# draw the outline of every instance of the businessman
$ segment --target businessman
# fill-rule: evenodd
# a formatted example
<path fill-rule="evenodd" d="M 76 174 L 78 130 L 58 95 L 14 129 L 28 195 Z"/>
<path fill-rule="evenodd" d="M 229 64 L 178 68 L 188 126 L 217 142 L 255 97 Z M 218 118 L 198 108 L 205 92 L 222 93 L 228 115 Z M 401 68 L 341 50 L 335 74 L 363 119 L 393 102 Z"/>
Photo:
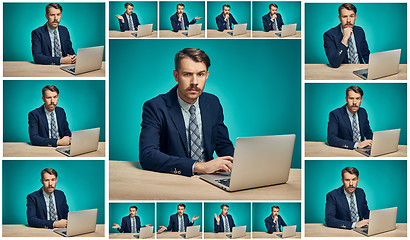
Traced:
<path fill-rule="evenodd" d="M 351 86 L 346 89 L 345 105 L 330 112 L 327 133 L 327 141 L 330 146 L 352 149 L 370 147 L 372 144 L 373 133 L 370 127 L 367 113 L 365 109 L 360 107 L 363 97 L 363 90 L 357 86 Z"/>
<path fill-rule="evenodd" d="M 274 232 L 282 232 L 282 230 L 281 230 L 283 226 L 287 226 L 283 219 L 282 218 L 279 214 L 279 207 L 277 206 L 272 206 L 271 211 L 271 215 L 264 219 L 268 234 L 272 234 Z"/>
<path fill-rule="evenodd" d="M 268 13 L 262 17 L 264 29 L 267 33 L 268 32 L 272 30 L 274 31 L 278 31 L 282 30 L 282 26 L 284 25 L 281 14 L 277 13 L 278 6 L 274 3 L 271 3 L 269 6 L 269 13 Z"/>
<path fill-rule="evenodd" d="M 114 227 L 113 225 L 112 228 L 116 229 L 121 233 L 138 233 L 140 232 L 141 224 L 140 218 L 137 216 L 136 215 L 138 208 L 135 206 L 131 206 L 129 209 L 129 215 L 122 218 L 121 226 L 118 226 L 120 225 L 114 223 Z M 152 224 L 148 224 L 143 226 L 144 227 L 150 226 Z"/>
<path fill-rule="evenodd" d="M 342 180 L 343 186 L 340 187 L 330 192 L 326 196 L 325 221 L 327 226 L 330 227 L 346 229 L 360 228 L 369 224 L 369 211 L 365 194 L 362 188 L 356 188 L 359 180 L 359 171 L 353 167 L 347 167 L 342 170 Z"/>
<path fill-rule="evenodd" d="M 158 96 L 144 103 L 143 109 L 139 147 L 139 157 L 142 168 L 147 170 L 177 174 L 185 176 L 191 176 L 195 173 L 213 173 L 218 171 L 231 172 L 234 149 L 229 137 L 228 130 L 224 123 L 224 117 L 222 107 L 217 97 L 211 94 L 203 92 L 209 74 L 210 58 L 201 49 L 187 48 L 178 52 L 175 56 L 175 69 L 173 73 L 175 80 L 178 84 L 167 93 Z M 220 157 L 213 159 L 214 151 Z"/>
<path fill-rule="evenodd" d="M 42 90 L 42 99 L 44 103 L 42 106 L 28 113 L 29 133 L 31 144 L 37 146 L 66 146 L 70 144 L 71 140 L 71 132 L 69 128 L 64 109 L 56 106 L 59 98 L 59 89 L 52 85 L 47 85 Z"/>
<path fill-rule="evenodd" d="M 184 213 L 185 211 L 186 206 L 183 204 L 178 204 L 177 209 L 178 210 L 176 214 L 171 215 L 170 218 L 168 227 L 162 226 L 160 226 L 160 228 L 157 233 L 160 233 L 166 230 L 166 231 L 179 232 L 186 232 L 187 225 L 188 226 L 193 226 L 195 220 L 199 219 L 199 216 L 195 217 L 195 215 L 189 222 L 189 218 L 188 215 Z"/>
<path fill-rule="evenodd" d="M 222 8 L 222 13 L 216 17 L 216 22 L 218 29 L 218 31 L 230 30 L 234 29 L 233 28 L 232 24 L 238 24 L 234 17 L 233 16 L 230 12 L 231 7 L 227 4 L 224 4 Z"/>
<path fill-rule="evenodd" d="M 56 3 L 51 3 L 46 6 L 46 12 L 45 16 L 47 19 L 47 23 L 40 27 L 32 31 L 31 35 L 32 43 L 32 53 L 35 64 L 50 64 L 54 65 L 67 64 L 72 64 L 76 63 L 76 56 L 72 46 L 69 33 L 66 27 L 59 25 L 61 20 L 62 12 L 62 7 Z"/>
<path fill-rule="evenodd" d="M 337 26 L 325 32 L 323 36 L 326 55 L 331 66 L 337 68 L 343 63 L 355 64 L 364 63 L 368 63 L 370 53 L 363 29 L 360 27 L 355 25 L 357 9 L 353 4 L 346 3 L 339 6 L 338 10 L 339 14 L 339 19 L 341 23 Z"/>
<path fill-rule="evenodd" d="M 222 232 L 232 232 L 232 228 L 235 227 L 235 224 L 233 219 L 231 215 L 229 213 L 228 215 L 229 207 L 227 204 L 222 204 L 221 207 L 221 213 L 220 215 L 214 214 L 214 229 L 215 233 Z"/>
<path fill-rule="evenodd" d="M 123 32 L 129 30 L 134 31 L 138 30 L 137 29 L 140 24 L 137 16 L 136 13 L 133 13 L 133 9 L 134 5 L 132 3 L 128 2 L 124 4 L 125 9 L 125 13 L 121 15 L 116 15 L 116 16 L 119 21 L 120 26 L 120 30 Z"/>
<path fill-rule="evenodd" d="M 61 191 L 56 189 L 57 177 L 57 173 L 55 169 L 50 168 L 46 168 L 41 171 L 41 182 L 43 186 L 41 189 L 32 193 L 27 196 L 27 218 L 29 227 L 46 228 L 50 229 L 57 228 L 63 228 L 67 227 L 67 217 L 69 210 L 66 200 L 65 194 Z"/>
<path fill-rule="evenodd" d="M 178 32 L 180 30 L 187 30 L 189 24 L 195 24 L 197 20 L 201 19 L 202 17 L 197 16 L 190 22 L 189 23 L 187 15 L 188 14 L 184 13 L 185 6 L 183 3 L 179 3 L 178 5 L 177 3 L 177 12 L 170 17 L 171 24 L 174 32 Z"/>

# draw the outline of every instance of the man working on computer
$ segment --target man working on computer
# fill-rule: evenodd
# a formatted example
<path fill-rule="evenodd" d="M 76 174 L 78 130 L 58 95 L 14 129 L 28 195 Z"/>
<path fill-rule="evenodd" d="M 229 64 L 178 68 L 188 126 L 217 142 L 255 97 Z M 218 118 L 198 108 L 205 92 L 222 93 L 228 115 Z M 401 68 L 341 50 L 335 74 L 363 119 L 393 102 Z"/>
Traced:
<path fill-rule="evenodd" d="M 68 146 L 71 141 L 71 132 L 68 126 L 64 109 L 56 106 L 59 98 L 59 92 L 58 88 L 52 85 L 47 85 L 42 90 L 42 100 L 45 102 L 42 106 L 28 113 L 29 133 L 31 144 L 37 146 Z"/>
<path fill-rule="evenodd" d="M 117 19 L 119 20 L 120 28 L 120 29 L 122 32 L 130 30 L 135 32 L 140 24 L 137 16 L 136 13 L 133 13 L 133 9 L 134 5 L 132 3 L 128 2 L 124 4 L 125 9 L 125 13 L 121 15 L 116 15 Z"/>
<path fill-rule="evenodd" d="M 230 12 L 231 7 L 227 4 L 224 4 L 222 8 L 222 13 L 216 17 L 216 22 L 218 29 L 218 31 L 230 30 L 234 29 L 233 28 L 232 24 L 238 24 L 234 17 L 233 16 Z"/>
<path fill-rule="evenodd" d="M 195 217 L 195 215 L 189 222 L 189 218 L 188 215 L 184 213 L 186 208 L 185 204 L 178 204 L 177 208 L 178 212 L 177 213 L 170 216 L 169 224 L 168 227 L 162 226 L 160 226 L 160 228 L 157 233 L 160 233 L 166 230 L 166 231 L 179 232 L 186 232 L 187 225 L 188 226 L 193 226 L 195 220 L 199 219 L 199 216 Z"/>
<path fill-rule="evenodd" d="M 178 52 L 175 56 L 175 68 L 173 75 L 178 84 L 167 93 L 145 102 L 143 109 L 139 147 L 139 157 L 142 168 L 147 170 L 191 176 L 195 173 L 213 173 L 218 171 L 231 172 L 234 149 L 229 137 L 227 128 L 224 124 L 224 119 L 222 107 L 217 97 L 211 94 L 203 93 L 204 87 L 209 74 L 210 59 L 201 49 L 187 48 Z M 219 157 L 213 159 L 214 150 Z"/>
<path fill-rule="evenodd" d="M 357 15 L 356 16 L 357 8 L 352 4 L 346 3 L 339 6 L 339 19 L 341 23 L 337 26 L 325 32 L 323 36 L 324 40 L 324 47 L 329 62 L 332 67 L 337 68 L 343 63 L 357 64 L 362 63 L 368 63 L 370 53 L 363 29 L 358 26 L 354 26 Z"/>
<path fill-rule="evenodd" d="M 231 215 L 229 213 L 228 215 L 229 207 L 227 204 L 222 204 L 221 207 L 221 213 L 220 215 L 214 214 L 214 229 L 215 233 L 222 232 L 232 232 L 232 228 L 235 227 L 235 224 L 233 219 Z"/>
<path fill-rule="evenodd" d="M 269 6 L 269 13 L 268 13 L 262 17 L 264 29 L 267 32 L 272 30 L 274 31 L 278 31 L 282 30 L 282 25 L 284 25 L 281 15 L 282 14 L 277 13 L 278 6 L 274 3 L 271 3 Z"/>
<path fill-rule="evenodd" d="M 32 53 L 35 64 L 54 64 L 58 65 L 63 64 L 72 64 L 76 63 L 76 56 L 72 46 L 69 33 L 66 27 L 59 25 L 61 20 L 62 12 L 62 7 L 56 3 L 51 3 L 46 6 L 46 13 L 45 15 L 48 20 L 46 24 L 32 31 L 31 35 L 32 41 Z"/>
<path fill-rule="evenodd" d="M 136 217 L 137 209 L 139 209 L 135 206 L 131 206 L 129 209 L 129 215 L 122 218 L 121 226 L 117 225 L 119 224 L 114 223 L 114 227 L 113 225 L 112 228 L 116 229 L 121 233 L 136 233 L 140 232 L 141 224 L 140 218 L 137 215 Z M 149 226 L 152 224 L 147 224 L 142 227 L 145 227 Z"/>
<path fill-rule="evenodd" d="M 180 30 L 187 30 L 189 24 L 195 24 L 197 20 L 202 19 L 202 17 L 196 16 L 190 23 L 189 21 L 186 13 L 184 13 L 185 7 L 186 6 L 182 3 L 178 3 L 180 4 L 177 4 L 177 12 L 170 17 L 171 24 L 174 32 L 178 32 Z"/>
<path fill-rule="evenodd" d="M 57 171 L 51 168 L 46 168 L 41 171 L 41 182 L 43 186 L 41 189 L 32 193 L 27 196 L 27 215 L 28 225 L 31 227 L 46 228 L 50 229 L 57 228 L 65 228 L 67 225 L 67 217 L 69 210 L 64 193 L 60 190 L 56 190 L 57 176 Z"/>
<path fill-rule="evenodd" d="M 327 141 L 330 146 L 352 149 L 370 147 L 372 143 L 373 134 L 369 124 L 368 117 L 366 110 L 360 107 L 363 97 L 363 90 L 357 86 L 351 86 L 346 89 L 346 95 L 345 99 L 347 103 L 343 106 L 330 112 L 329 117 L 327 136 Z"/>
<path fill-rule="evenodd" d="M 284 226 L 287 226 L 283 219 L 282 218 L 279 214 L 279 207 L 277 206 L 272 206 L 271 211 L 271 215 L 264 219 L 268 234 L 272 234 L 274 232 L 282 232 L 281 228 Z"/>

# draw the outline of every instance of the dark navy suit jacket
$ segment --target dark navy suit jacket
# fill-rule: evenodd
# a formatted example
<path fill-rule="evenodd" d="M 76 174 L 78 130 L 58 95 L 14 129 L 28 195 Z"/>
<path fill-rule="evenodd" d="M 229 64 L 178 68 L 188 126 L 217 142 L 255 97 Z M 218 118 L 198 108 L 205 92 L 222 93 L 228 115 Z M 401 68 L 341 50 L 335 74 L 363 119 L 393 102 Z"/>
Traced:
<path fill-rule="evenodd" d="M 139 146 L 139 156 L 141 165 L 143 169 L 154 171 L 178 174 L 189 176 L 193 176 L 192 167 L 195 161 L 190 158 L 190 154 L 187 149 L 187 141 L 185 125 L 180 106 L 177 97 L 177 85 L 167 93 L 160 95 L 146 102 L 143 107 L 141 130 Z M 234 150 L 233 146 L 230 140 L 227 128 L 223 123 L 224 119 L 222 107 L 217 96 L 203 92 L 199 98 L 199 104 L 201 115 L 205 157 L 206 161 L 212 160 L 214 151 L 219 156 L 233 156 Z"/>
<path fill-rule="evenodd" d="M 220 219 L 220 222 L 218 226 L 216 219 L 214 217 L 214 230 L 216 233 L 220 232 L 224 232 L 224 221 L 222 215 L 222 214 L 219 215 Z M 230 230 L 230 232 L 232 232 L 232 228 L 235 227 L 234 221 L 231 215 L 229 214 L 227 214 L 228 222 Z"/>
<path fill-rule="evenodd" d="M 281 230 L 283 226 L 287 226 L 286 224 L 280 215 L 278 215 L 278 219 L 276 223 L 273 222 L 273 218 L 272 215 L 270 215 L 266 218 L 265 219 L 265 225 L 267 229 L 267 232 L 271 234 L 271 233 L 276 232 L 276 227 L 275 229 L 276 224 L 279 224 L 279 230 L 280 232 L 283 230 Z"/>
<path fill-rule="evenodd" d="M 121 227 L 120 229 L 116 229 L 121 233 L 131 233 L 131 218 L 130 216 L 126 216 L 122 218 Z M 140 219 L 137 215 L 136 217 L 135 215 L 136 225 L 137 232 L 140 232 L 141 224 Z"/>
<path fill-rule="evenodd" d="M 174 214 L 170 216 L 169 224 L 167 228 L 167 231 L 178 232 L 179 228 L 178 214 Z M 184 231 L 186 231 L 186 227 L 188 226 L 192 226 L 193 224 L 189 219 L 188 215 L 184 213 L 183 215 L 184 223 Z"/>
<path fill-rule="evenodd" d="M 42 106 L 28 113 L 29 132 L 30 140 L 32 145 L 39 146 L 52 146 L 56 148 L 58 139 L 49 138 L 49 129 L 45 111 L 44 108 L 44 103 Z M 57 118 L 58 129 L 60 138 L 67 136 L 71 137 L 71 133 L 66 119 L 66 115 L 64 109 L 60 107 L 56 107 L 54 110 Z"/>
<path fill-rule="evenodd" d="M 216 17 L 216 23 L 218 27 L 218 31 L 222 31 L 227 29 L 226 27 L 226 23 L 224 19 L 223 13 L 222 13 Z M 229 17 L 230 29 L 234 29 L 233 28 L 232 24 L 238 24 L 236 20 L 235 19 L 232 14 L 229 14 Z"/>
<path fill-rule="evenodd" d="M 343 37 L 343 34 L 341 30 L 341 24 L 325 32 L 323 36 L 324 40 L 324 46 L 327 58 L 331 66 L 335 68 L 339 67 L 343 63 L 348 63 L 348 57 L 347 53 L 348 47 L 344 45 L 341 41 Z M 353 32 L 359 57 L 359 63 L 368 63 L 369 59 L 369 55 L 370 53 L 363 29 L 357 26 L 353 26 Z"/>
<path fill-rule="evenodd" d="M 351 215 L 349 206 L 348 202 L 344 193 L 344 187 L 342 186 L 330 192 L 326 196 L 325 220 L 327 227 L 333 227 L 337 228 L 350 229 L 352 228 Z M 357 205 L 359 216 L 359 220 L 368 219 L 369 217 L 369 211 L 364 191 L 360 188 L 356 188 L 355 193 Z"/>
<path fill-rule="evenodd" d="M 331 146 L 352 149 L 354 148 L 353 136 L 353 132 L 348 114 L 346 108 L 346 104 L 342 107 L 334 110 L 330 112 L 329 117 L 327 137 L 328 144 Z M 361 139 L 362 142 L 364 138 L 368 139 L 372 139 L 373 135 L 372 131 L 369 124 L 367 112 L 364 108 L 360 108 L 357 112 L 358 116 Z"/>
<path fill-rule="evenodd" d="M 271 21 L 270 12 L 262 17 L 263 21 L 264 30 L 267 32 L 273 30 L 273 22 Z M 277 16 L 276 20 L 279 30 L 282 30 L 282 26 L 284 25 L 281 15 L 278 13 L 276 14 Z"/>
<path fill-rule="evenodd" d="M 41 189 L 32 193 L 27 196 L 27 218 L 29 227 L 47 228 L 52 229 L 53 227 L 53 220 L 47 220 L 47 211 L 42 188 Z M 55 201 L 57 210 L 58 220 L 67 219 L 67 217 L 69 210 L 66 200 L 66 198 L 63 192 L 58 190 L 54 190 Z"/>
<path fill-rule="evenodd" d="M 178 32 L 180 30 L 186 30 L 188 29 L 188 25 L 196 23 L 196 19 L 194 18 L 190 23 L 189 21 L 186 13 L 183 13 L 182 18 L 183 16 L 184 25 L 184 29 L 182 29 L 181 24 L 181 23 L 178 19 L 178 14 L 176 13 L 170 17 L 171 24 L 174 32 Z"/>
<path fill-rule="evenodd" d="M 46 22 L 46 24 L 32 31 L 31 35 L 32 41 L 32 52 L 34 63 L 39 64 L 53 64 L 60 65 L 60 57 L 52 57 L 51 41 Z M 61 45 L 62 55 L 64 58 L 67 54 L 74 55 L 75 53 L 72 47 L 72 44 L 70 40 L 70 36 L 68 31 L 66 27 L 59 25 L 58 28 L 59 36 Z"/>
<path fill-rule="evenodd" d="M 127 16 L 126 17 L 126 13 L 125 13 L 121 15 L 123 17 L 124 21 L 124 23 L 122 23 L 122 20 L 119 20 L 120 28 L 122 32 L 129 30 L 131 30 L 130 29 Z M 140 25 L 137 15 L 134 13 L 132 13 L 131 16 L 135 29 L 137 29 L 138 25 Z"/>

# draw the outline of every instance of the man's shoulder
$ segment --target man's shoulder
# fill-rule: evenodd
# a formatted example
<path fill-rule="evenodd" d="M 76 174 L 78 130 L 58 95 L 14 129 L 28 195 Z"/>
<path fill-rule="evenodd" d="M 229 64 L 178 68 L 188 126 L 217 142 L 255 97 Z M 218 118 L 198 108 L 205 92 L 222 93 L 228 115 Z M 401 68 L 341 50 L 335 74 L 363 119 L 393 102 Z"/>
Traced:
<path fill-rule="evenodd" d="M 342 188 L 344 187 L 341 187 L 337 188 L 327 193 L 327 195 L 332 196 L 336 196 L 341 194 L 339 193 L 341 193 L 343 189 Z"/>
<path fill-rule="evenodd" d="M 271 218 L 272 220 L 271 215 L 268 216 L 265 218 L 265 221 L 269 221 Z"/>
<path fill-rule="evenodd" d="M 128 214 L 126 217 L 125 215 L 122 219 L 122 221 L 125 221 L 130 218 Z"/>
<path fill-rule="evenodd" d="M 337 34 L 338 30 L 340 33 L 341 29 L 340 31 L 340 25 L 337 26 L 332 28 L 325 32 L 324 35 L 329 35 L 333 36 Z"/>
<path fill-rule="evenodd" d="M 361 188 L 356 188 L 355 192 L 357 196 L 358 195 L 364 195 L 365 193 L 363 189 Z"/>
<path fill-rule="evenodd" d="M 170 17 L 172 18 L 176 18 L 177 17 L 177 13 L 175 13 Z"/>
<path fill-rule="evenodd" d="M 200 95 L 200 101 L 205 101 L 213 103 L 213 102 L 218 103 L 219 103 L 219 98 L 215 95 L 210 93 L 204 92 Z"/>
<path fill-rule="evenodd" d="M 43 25 L 33 30 L 32 33 L 36 33 L 40 34 L 47 31 L 44 31 L 47 29 L 46 26 L 47 25 Z"/>
<path fill-rule="evenodd" d="M 27 195 L 27 198 L 30 198 L 28 197 L 33 198 L 37 198 L 41 196 L 41 192 L 40 194 L 41 189 L 39 190 L 37 190 Z"/>
<path fill-rule="evenodd" d="M 68 29 L 64 26 L 60 25 L 59 24 L 58 29 L 60 33 L 60 34 L 64 32 L 64 33 L 68 33 Z"/>
<path fill-rule="evenodd" d="M 219 19 L 217 18 L 223 18 L 223 14 L 222 13 L 216 16 L 218 17 L 215 18 Z"/>
<path fill-rule="evenodd" d="M 362 27 L 358 26 L 355 25 L 353 28 L 355 32 L 359 32 L 364 33 L 364 31 Z"/>
<path fill-rule="evenodd" d="M 269 13 L 268 13 L 264 15 L 263 14 L 263 18 L 270 18 Z"/>
<path fill-rule="evenodd" d="M 65 198 L 65 195 L 63 191 L 55 189 L 54 191 L 54 195 L 57 197 L 64 196 Z"/>
<path fill-rule="evenodd" d="M 346 107 L 345 105 L 341 107 L 335 109 L 330 112 L 331 115 L 340 115 L 344 112 L 342 111 L 346 111 Z"/>
<path fill-rule="evenodd" d="M 43 106 L 39 106 L 41 107 L 36 108 L 33 110 L 28 113 L 30 114 L 39 114 L 40 113 L 42 108 L 43 108 Z"/>

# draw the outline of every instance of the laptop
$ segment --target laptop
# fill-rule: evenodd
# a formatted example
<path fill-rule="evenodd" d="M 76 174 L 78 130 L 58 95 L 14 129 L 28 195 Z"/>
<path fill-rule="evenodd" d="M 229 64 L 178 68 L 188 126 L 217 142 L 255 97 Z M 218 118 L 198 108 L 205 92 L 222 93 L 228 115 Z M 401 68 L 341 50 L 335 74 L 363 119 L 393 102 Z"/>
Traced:
<path fill-rule="evenodd" d="M 354 228 L 354 230 L 358 232 L 367 236 L 369 236 L 385 232 L 394 230 L 396 227 L 397 207 L 391 207 L 393 208 L 389 208 L 383 209 L 370 211 L 369 220 L 369 225 L 362 228 Z"/>
<path fill-rule="evenodd" d="M 234 238 L 238 238 L 245 237 L 246 235 L 246 224 L 245 226 L 233 227 L 232 229 L 232 233 L 230 234 L 226 234 L 227 237 L 228 235 L 228 237 L 233 239 Z"/>
<path fill-rule="evenodd" d="M 219 174 L 208 174 L 200 175 L 200 178 L 213 184 L 227 191 L 234 191 L 265 186 L 284 183 L 288 181 L 293 152 L 294 144 L 296 135 L 291 134 L 289 135 L 263 136 L 259 137 L 247 137 L 237 138 L 235 145 L 234 159 L 231 174 L 229 175 L 225 173 Z"/>
<path fill-rule="evenodd" d="M 298 226 L 294 225 L 291 225 L 293 226 L 284 226 L 283 228 L 283 232 L 281 233 L 279 233 L 276 235 L 282 238 L 285 238 L 292 237 L 296 236 L 296 227 Z"/>
<path fill-rule="evenodd" d="M 361 149 L 354 149 L 357 151 L 369 157 L 373 157 L 390 153 L 398 151 L 398 145 L 400 134 L 400 129 L 394 129 L 392 130 L 378 131 L 373 133 L 373 135 L 372 146 Z"/>
<path fill-rule="evenodd" d="M 297 24 L 295 23 L 296 24 L 291 24 L 283 25 L 282 27 L 282 31 L 280 32 L 274 33 L 280 37 L 286 37 L 291 36 L 296 34 L 296 30 Z"/>
<path fill-rule="evenodd" d="M 55 150 L 66 155 L 70 157 L 89 152 L 96 151 L 98 148 L 99 136 L 100 132 L 100 128 L 92 128 L 94 129 L 89 129 L 85 130 L 77 131 L 72 132 L 71 145 L 72 146 L 59 147 Z"/>
<path fill-rule="evenodd" d="M 97 210 L 98 209 L 89 209 L 91 210 L 76 211 L 70 212 L 68 213 L 67 224 L 67 228 L 57 228 L 53 230 L 55 232 L 65 237 L 69 237 L 82 234 L 93 232 L 95 232 L 96 228 Z"/>
<path fill-rule="evenodd" d="M 187 232 L 179 235 L 185 238 L 191 238 L 196 237 L 200 235 L 200 225 L 196 225 L 198 226 L 187 226 L 186 231 Z"/>
<path fill-rule="evenodd" d="M 196 35 L 200 35 L 201 33 L 202 23 L 198 23 L 200 24 L 193 24 L 189 25 L 188 31 L 183 32 L 181 33 L 188 37 L 194 36 Z"/>
<path fill-rule="evenodd" d="M 154 234 L 153 230 L 153 226 L 148 226 L 140 228 L 140 233 L 137 235 L 135 235 L 133 236 L 140 239 L 153 238 Z"/>
<path fill-rule="evenodd" d="M 369 61 L 368 69 L 364 69 L 353 71 L 354 74 L 366 80 L 371 80 L 380 78 L 391 75 L 397 74 L 399 71 L 400 57 L 401 53 L 401 49 L 397 49 L 395 50 L 373 53 L 370 54 Z"/>
<path fill-rule="evenodd" d="M 144 25 L 139 25 L 138 28 L 137 32 L 132 32 L 131 34 L 136 37 L 142 37 L 151 35 L 153 31 L 152 32 L 153 24 L 146 24 Z"/>
<path fill-rule="evenodd" d="M 233 36 L 241 35 L 246 34 L 247 23 L 243 23 L 245 24 L 234 24 L 233 27 L 233 31 L 228 31 L 227 33 Z"/>
<path fill-rule="evenodd" d="M 83 73 L 97 70 L 101 69 L 102 63 L 103 54 L 104 50 L 104 46 L 96 46 L 98 47 L 94 47 L 78 49 L 77 54 L 76 60 L 76 64 L 72 65 L 68 65 L 62 66 L 59 68 L 70 73 L 76 75 Z"/>

